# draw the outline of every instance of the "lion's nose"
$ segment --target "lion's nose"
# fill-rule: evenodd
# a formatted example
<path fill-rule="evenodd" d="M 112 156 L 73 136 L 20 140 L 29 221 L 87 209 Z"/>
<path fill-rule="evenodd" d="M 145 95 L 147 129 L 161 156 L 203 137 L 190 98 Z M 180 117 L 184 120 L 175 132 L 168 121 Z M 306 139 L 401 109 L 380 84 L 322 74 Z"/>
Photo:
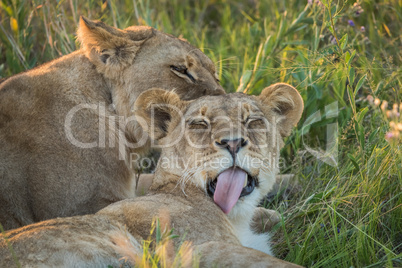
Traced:
<path fill-rule="evenodd" d="M 222 139 L 218 142 L 219 141 L 216 141 L 216 145 L 217 145 L 220 147 L 227 148 L 232 155 L 237 154 L 240 149 L 241 148 L 247 145 L 248 142 L 243 138 L 239 138 L 237 139 L 231 139 L 233 140 L 226 139 Z"/>

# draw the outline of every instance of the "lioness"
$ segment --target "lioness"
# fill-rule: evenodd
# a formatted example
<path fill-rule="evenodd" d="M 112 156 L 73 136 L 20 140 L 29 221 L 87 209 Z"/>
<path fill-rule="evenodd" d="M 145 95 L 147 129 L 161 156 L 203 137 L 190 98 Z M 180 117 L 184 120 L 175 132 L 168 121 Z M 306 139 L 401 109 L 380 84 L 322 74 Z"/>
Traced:
<path fill-rule="evenodd" d="M 185 41 L 146 26 L 134 26 L 121 30 L 81 17 L 77 36 L 82 49 L 29 71 L 16 75 L 0 83 L 0 222 L 6 230 L 52 218 L 93 213 L 114 202 L 134 196 L 134 175 L 131 167 L 130 154 L 146 151 L 149 147 L 149 140 L 143 136 L 141 128 L 131 120 L 132 108 L 137 97 L 152 86 L 174 91 L 183 99 L 187 100 L 206 95 L 219 95 L 225 92 L 219 84 L 213 62 L 199 50 Z"/>
<path fill-rule="evenodd" d="M 286 84 L 275 84 L 263 90 L 260 96 L 250 96 L 239 93 L 213 97 L 205 97 L 192 101 L 181 101 L 178 94 L 154 88 L 141 94 L 135 105 L 135 114 L 145 130 L 163 146 L 161 155 L 149 195 L 121 201 L 108 206 L 94 215 L 54 219 L 4 233 L 22 266 L 37 265 L 59 266 L 64 265 L 80 267 L 84 266 L 121 265 L 121 259 L 130 250 L 139 257 L 142 253 L 141 242 L 148 238 L 153 218 L 158 217 L 170 222 L 175 234 L 192 242 L 195 250 L 201 253 L 201 266 L 210 267 L 216 264 L 227 267 L 286 267 L 291 265 L 266 254 L 271 252 L 266 234 L 255 234 L 250 229 L 250 221 L 258 202 L 271 188 L 275 180 L 279 150 L 283 146 L 282 137 L 289 135 L 292 127 L 299 121 L 303 108 L 302 98 L 294 88 Z M 0 241 L 0 259 L 6 267 L 14 262 L 5 239 Z M 181 241 L 173 240 L 177 249 Z"/>

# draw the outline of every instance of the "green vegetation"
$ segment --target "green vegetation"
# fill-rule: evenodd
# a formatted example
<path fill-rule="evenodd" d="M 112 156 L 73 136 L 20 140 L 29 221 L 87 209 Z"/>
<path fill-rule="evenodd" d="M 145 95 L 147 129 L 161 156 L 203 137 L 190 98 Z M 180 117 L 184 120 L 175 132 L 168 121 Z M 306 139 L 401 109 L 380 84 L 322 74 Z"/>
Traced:
<path fill-rule="evenodd" d="M 216 64 L 221 82 L 228 92 L 241 91 L 256 95 L 266 86 L 276 82 L 284 82 L 294 85 L 301 93 L 305 102 L 304 114 L 300 124 L 288 139 L 282 153 L 282 172 L 296 174 L 300 188 L 286 200 L 280 194 L 267 206 L 281 212 L 284 218 L 282 223 L 274 228 L 274 248 L 278 257 L 309 267 L 383 267 L 402 266 L 402 129 L 401 125 L 402 73 L 402 1 L 393 0 L 375 1 L 323 1 L 237 0 L 186 1 L 182 0 L 124 0 L 120 1 L 88 0 L 84 1 L 72 0 L 47 1 L 33 0 L 0 0 L 0 78 L 9 76 L 73 51 L 77 48 L 74 35 L 80 14 L 122 28 L 132 25 L 150 25 L 162 31 L 186 38 L 189 42 L 203 50 Z M 376 98 L 388 101 L 389 111 L 383 102 L 382 107 Z M 334 150 L 326 154 L 327 146 Z"/>

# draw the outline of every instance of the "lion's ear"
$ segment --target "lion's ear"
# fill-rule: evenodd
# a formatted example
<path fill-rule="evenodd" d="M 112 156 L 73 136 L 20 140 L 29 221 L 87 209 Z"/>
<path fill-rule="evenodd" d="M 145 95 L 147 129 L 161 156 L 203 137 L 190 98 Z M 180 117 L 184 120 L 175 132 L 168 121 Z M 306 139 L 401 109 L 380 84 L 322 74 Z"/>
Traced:
<path fill-rule="evenodd" d="M 99 21 L 93 21 L 81 16 L 79 26 L 77 33 L 77 37 L 86 54 L 95 65 L 99 68 L 111 67 L 118 68 L 124 67 L 132 64 L 136 54 L 144 41 L 151 37 L 153 33 L 151 27 L 140 27 L 137 32 L 121 30 L 107 25 Z"/>
<path fill-rule="evenodd" d="M 134 112 L 137 121 L 141 126 L 150 136 L 153 140 L 158 140 L 166 136 L 168 131 L 169 125 L 173 120 L 182 120 L 182 112 L 187 105 L 188 101 L 182 101 L 176 93 L 162 89 L 156 88 L 152 88 L 142 93 L 137 99 L 134 106 Z"/>
<path fill-rule="evenodd" d="M 304 105 L 303 100 L 301 96 L 297 90 L 293 87 L 287 84 L 283 83 L 277 83 L 266 88 L 262 91 L 259 97 L 260 100 L 268 110 L 270 116 L 274 115 L 276 119 L 276 124 L 280 132 L 283 137 L 289 136 L 293 127 L 297 124 L 301 117 L 303 110 Z"/>

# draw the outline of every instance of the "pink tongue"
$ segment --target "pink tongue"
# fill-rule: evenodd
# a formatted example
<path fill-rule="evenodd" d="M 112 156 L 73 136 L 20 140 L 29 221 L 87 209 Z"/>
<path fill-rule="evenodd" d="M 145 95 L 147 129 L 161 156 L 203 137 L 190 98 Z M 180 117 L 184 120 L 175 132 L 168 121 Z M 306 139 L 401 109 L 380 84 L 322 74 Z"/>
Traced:
<path fill-rule="evenodd" d="M 232 168 L 227 170 L 226 170 L 219 175 L 217 179 L 217 183 L 214 195 L 214 201 L 222 210 L 225 214 L 229 213 L 238 200 L 242 191 L 245 181 L 247 177 L 247 173 L 240 169 L 236 168 Z"/>

